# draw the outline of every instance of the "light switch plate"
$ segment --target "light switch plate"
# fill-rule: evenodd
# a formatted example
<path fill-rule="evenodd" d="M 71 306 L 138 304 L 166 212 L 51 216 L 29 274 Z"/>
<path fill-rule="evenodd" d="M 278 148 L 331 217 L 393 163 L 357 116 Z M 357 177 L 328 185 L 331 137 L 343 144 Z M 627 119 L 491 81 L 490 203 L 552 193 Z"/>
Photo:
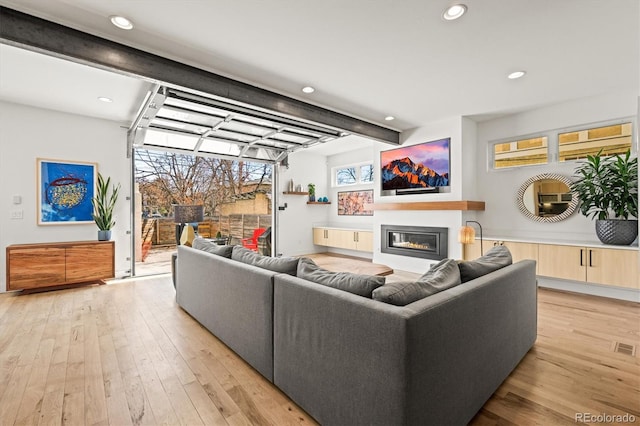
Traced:
<path fill-rule="evenodd" d="M 10 216 L 11 219 L 23 219 L 23 210 L 12 210 Z"/>

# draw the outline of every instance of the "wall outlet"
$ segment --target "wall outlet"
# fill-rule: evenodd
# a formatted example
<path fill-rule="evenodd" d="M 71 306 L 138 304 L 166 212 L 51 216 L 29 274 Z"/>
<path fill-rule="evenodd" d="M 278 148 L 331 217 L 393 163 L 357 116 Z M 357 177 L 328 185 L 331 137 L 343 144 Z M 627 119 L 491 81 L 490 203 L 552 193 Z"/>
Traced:
<path fill-rule="evenodd" d="M 13 219 L 23 219 L 23 210 L 12 210 L 10 213 L 10 218 Z"/>

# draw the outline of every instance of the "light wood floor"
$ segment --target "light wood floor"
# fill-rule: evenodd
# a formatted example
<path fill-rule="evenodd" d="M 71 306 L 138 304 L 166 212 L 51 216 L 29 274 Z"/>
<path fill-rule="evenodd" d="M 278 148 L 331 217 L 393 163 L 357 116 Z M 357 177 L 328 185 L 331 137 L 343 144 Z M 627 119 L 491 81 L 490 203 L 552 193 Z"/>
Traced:
<path fill-rule="evenodd" d="M 165 424 L 178 425 L 316 424 L 309 416 L 179 308 L 176 304 L 170 278 L 163 277 L 20 296 L 0 294 L 0 425 L 46 424 L 93 425 Z M 640 304 L 544 290 L 539 291 L 539 336 L 535 346 L 474 419 L 472 424 L 573 424 L 576 412 L 618 414 L 631 413 L 640 422 L 640 365 L 638 351 L 632 356 L 612 352 L 614 341 L 638 346 L 640 342 Z"/>

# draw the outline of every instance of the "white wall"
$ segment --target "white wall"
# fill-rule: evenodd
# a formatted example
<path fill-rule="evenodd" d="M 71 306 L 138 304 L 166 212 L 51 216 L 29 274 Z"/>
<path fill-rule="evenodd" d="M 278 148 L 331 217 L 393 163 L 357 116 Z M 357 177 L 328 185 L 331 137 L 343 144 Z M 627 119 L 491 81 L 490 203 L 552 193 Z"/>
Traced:
<path fill-rule="evenodd" d="M 410 145 L 451 137 L 451 167 L 450 171 L 451 189 L 450 193 L 389 196 L 381 197 L 379 176 L 376 177 L 376 183 L 374 187 L 374 198 L 376 203 L 462 200 L 464 196 L 473 196 L 473 188 L 463 190 L 464 181 L 469 180 L 465 177 L 466 167 L 463 161 L 468 155 L 464 153 L 468 144 L 474 145 L 475 140 L 463 140 L 463 134 L 467 137 L 473 137 L 475 124 L 459 117 L 455 117 L 403 132 L 401 141 L 402 145 Z M 374 263 L 381 263 L 396 269 L 419 273 L 425 273 L 434 261 L 403 256 L 381 253 L 381 224 L 445 227 L 449 229 L 448 245 L 449 249 L 448 258 L 462 258 L 462 246 L 457 241 L 457 232 L 461 224 L 463 216 L 461 211 L 426 211 L 379 210 L 374 213 Z M 374 170 L 380 170 L 380 151 L 390 149 L 389 145 L 377 143 L 375 147 L 374 154 Z"/>
<path fill-rule="evenodd" d="M 130 176 L 129 163 L 126 157 L 126 129 L 121 128 L 118 123 L 4 102 L 0 102 L 0 244 L 2 251 L 0 270 L 6 271 L 6 246 L 21 243 L 97 240 L 97 228 L 95 224 L 44 226 L 37 226 L 36 205 L 36 158 L 45 158 L 98 163 L 98 171 L 104 175 L 111 176 L 113 181 L 121 183 L 122 187 L 115 215 L 116 225 L 111 235 L 116 245 L 116 276 L 124 276 L 131 265 L 125 258 L 130 257 L 130 240 L 126 232 L 130 227 L 130 205 L 126 197 L 130 195 Z M 9 219 L 12 210 L 23 210 L 23 219 Z M 4 292 L 6 288 L 6 276 L 3 271 L 0 283 L 0 291 Z M 22 196 L 22 204 L 14 205 L 12 201 L 14 195 Z"/>
<path fill-rule="evenodd" d="M 276 207 L 274 211 L 278 216 L 277 254 L 288 256 L 300 255 L 323 251 L 320 247 L 314 246 L 311 226 L 325 224 L 328 218 L 329 208 L 334 205 L 307 205 L 308 197 L 297 195 L 284 195 L 283 192 L 287 190 L 289 180 L 293 179 L 295 185 L 302 184 L 303 191 L 307 191 L 307 185 L 313 182 L 316 186 L 316 197 L 323 196 L 328 193 L 327 176 L 327 166 L 326 157 L 305 150 L 292 153 L 289 157 L 289 168 L 279 167 L 278 186 L 275 190 L 278 202 L 278 206 L 283 206 L 286 202 L 288 207 L 282 211 Z"/>
<path fill-rule="evenodd" d="M 568 219 L 557 223 L 538 223 L 525 218 L 518 210 L 515 197 L 519 188 L 528 178 L 541 173 L 557 173 L 571 177 L 576 166 L 576 162 L 522 167 L 500 170 L 488 170 L 488 144 L 493 141 L 516 136 L 527 135 L 546 130 L 567 128 L 591 123 L 636 116 L 637 93 L 614 93 L 603 96 L 581 99 L 517 114 L 478 124 L 478 138 L 476 172 L 478 199 L 486 201 L 486 211 L 476 213 L 477 220 L 483 224 L 486 235 L 540 238 L 548 238 L 577 241 L 597 241 L 593 220 L 585 218 L 578 211 Z"/>

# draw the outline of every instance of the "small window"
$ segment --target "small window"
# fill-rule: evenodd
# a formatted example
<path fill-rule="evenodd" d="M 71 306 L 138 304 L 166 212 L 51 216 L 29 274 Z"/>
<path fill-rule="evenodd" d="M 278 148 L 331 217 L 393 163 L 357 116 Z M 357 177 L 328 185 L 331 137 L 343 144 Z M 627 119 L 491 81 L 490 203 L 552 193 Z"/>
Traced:
<path fill-rule="evenodd" d="M 544 164 L 548 163 L 548 138 L 544 136 L 495 144 L 493 148 L 494 152 L 494 168 L 498 169 L 527 165 Z"/>
<path fill-rule="evenodd" d="M 342 168 L 337 169 L 336 176 L 336 183 L 338 186 L 355 184 L 357 182 L 356 169 L 355 167 L 348 167 Z"/>
<path fill-rule="evenodd" d="M 585 158 L 589 155 L 596 155 L 601 149 L 603 155 L 613 155 L 626 153 L 632 147 L 632 122 L 614 125 L 562 133 L 558 134 L 559 152 L 559 160 L 561 162 Z"/>
<path fill-rule="evenodd" d="M 373 164 L 368 164 L 360 166 L 360 183 L 370 183 L 374 181 L 374 173 Z"/>
<path fill-rule="evenodd" d="M 335 186 L 341 186 L 371 183 L 374 181 L 374 171 L 372 163 L 363 163 L 359 164 L 337 167 L 333 169 Z"/>

